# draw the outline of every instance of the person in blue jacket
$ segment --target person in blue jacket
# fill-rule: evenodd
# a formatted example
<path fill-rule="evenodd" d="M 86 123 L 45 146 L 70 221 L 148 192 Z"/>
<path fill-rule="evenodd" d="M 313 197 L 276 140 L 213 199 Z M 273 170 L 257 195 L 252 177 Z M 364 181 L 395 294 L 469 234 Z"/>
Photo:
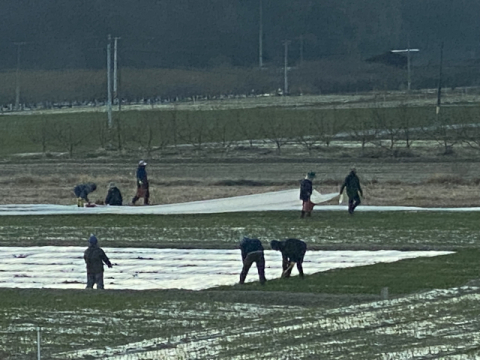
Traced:
<path fill-rule="evenodd" d="M 74 189 L 74 193 L 77 198 L 77 206 L 79 207 L 83 207 L 85 201 L 88 205 L 90 202 L 87 196 L 91 193 L 96 190 L 97 187 L 95 183 L 89 182 L 90 183 L 80 184 L 75 186 Z"/>
<path fill-rule="evenodd" d="M 144 160 L 140 160 L 138 166 L 136 173 L 137 192 L 136 193 L 132 200 L 133 206 L 140 198 L 144 198 L 144 205 L 149 205 L 149 184 L 147 176 L 146 168 L 147 164 Z"/>

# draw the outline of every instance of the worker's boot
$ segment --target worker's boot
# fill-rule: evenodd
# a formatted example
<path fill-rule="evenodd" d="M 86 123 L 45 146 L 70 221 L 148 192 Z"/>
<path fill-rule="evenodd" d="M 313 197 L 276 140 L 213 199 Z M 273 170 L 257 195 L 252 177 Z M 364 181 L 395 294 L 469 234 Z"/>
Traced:
<path fill-rule="evenodd" d="M 80 207 L 84 207 L 84 200 L 82 198 L 78 198 L 77 201 L 77 206 Z"/>
<path fill-rule="evenodd" d="M 306 214 L 307 217 L 311 217 L 311 211 L 308 211 Z"/>
<path fill-rule="evenodd" d="M 305 216 L 305 211 L 302 211 L 301 214 L 301 218 L 304 218 Z"/>

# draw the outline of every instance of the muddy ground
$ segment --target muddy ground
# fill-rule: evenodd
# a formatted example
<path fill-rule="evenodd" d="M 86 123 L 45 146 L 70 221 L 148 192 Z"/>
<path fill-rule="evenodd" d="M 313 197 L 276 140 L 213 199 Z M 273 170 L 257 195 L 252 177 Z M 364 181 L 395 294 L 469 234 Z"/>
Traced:
<path fill-rule="evenodd" d="M 313 186 L 322 193 L 336 192 L 352 166 L 356 166 L 365 194 L 364 205 L 391 205 L 441 207 L 463 207 L 480 206 L 480 193 L 477 188 L 480 181 L 480 154 L 468 152 L 448 156 L 436 154 L 423 155 L 419 150 L 408 157 L 383 156 L 377 153 L 359 154 L 358 150 L 343 148 L 310 155 L 293 151 L 283 150 L 281 155 L 267 149 L 242 149 L 227 156 L 208 153 L 186 153 L 156 154 L 147 159 L 152 204 L 166 204 L 251 194 L 295 188 L 308 170 L 318 173 Z M 48 203 L 69 205 L 75 203 L 73 188 L 78 183 L 92 181 L 98 184 L 98 189 L 90 197 L 92 201 L 103 200 L 106 194 L 107 184 L 112 181 L 116 182 L 124 197 L 124 203 L 129 202 L 135 193 L 135 171 L 139 156 L 108 154 L 94 158 L 70 159 L 65 157 L 29 155 L 13 157 L 0 161 L 0 204 Z"/>

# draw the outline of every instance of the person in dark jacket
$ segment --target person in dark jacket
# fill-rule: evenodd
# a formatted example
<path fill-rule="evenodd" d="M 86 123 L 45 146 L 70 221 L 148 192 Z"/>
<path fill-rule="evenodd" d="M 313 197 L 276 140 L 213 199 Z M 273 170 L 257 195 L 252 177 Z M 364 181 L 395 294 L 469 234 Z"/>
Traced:
<path fill-rule="evenodd" d="M 141 160 L 138 165 L 136 173 L 137 191 L 135 196 L 133 197 L 132 202 L 133 206 L 140 198 L 144 198 L 144 205 L 149 205 L 149 185 L 147 176 L 146 167 L 147 163 L 145 161 Z"/>
<path fill-rule="evenodd" d="M 107 196 L 106 197 L 105 201 L 105 205 L 117 206 L 121 206 L 123 202 L 123 199 L 120 191 L 116 186 L 114 182 L 110 182 L 108 188 Z"/>
<path fill-rule="evenodd" d="M 97 289 L 104 289 L 104 282 L 103 278 L 104 268 L 103 264 L 105 263 L 109 268 L 112 268 L 112 265 L 109 259 L 106 255 L 104 251 L 98 245 L 98 241 L 95 235 L 92 234 L 89 239 L 89 247 L 85 250 L 84 255 L 84 259 L 86 264 L 87 274 L 87 289 L 93 288 L 94 284 L 97 283 Z"/>
<path fill-rule="evenodd" d="M 85 201 L 88 205 L 90 202 L 87 196 L 91 193 L 96 190 L 97 187 L 95 183 L 89 182 L 90 183 L 80 184 L 75 186 L 74 189 L 74 193 L 77 198 L 77 206 L 79 207 L 83 207 Z"/>
<path fill-rule="evenodd" d="M 302 266 L 307 247 L 306 243 L 301 240 L 291 238 L 283 241 L 272 240 L 270 243 L 271 248 L 274 250 L 280 251 L 282 255 L 282 267 L 283 271 L 281 276 L 286 278 L 290 277 L 293 267 L 296 263 L 299 273 L 300 277 L 304 276 L 303 270 L 303 266 Z"/>
<path fill-rule="evenodd" d="M 302 207 L 301 218 L 305 218 L 305 213 L 308 217 L 311 216 L 311 211 L 313 210 L 314 204 L 310 200 L 311 195 L 313 191 L 313 180 L 317 175 L 313 172 L 309 172 L 304 179 L 300 182 L 300 200 L 302 200 Z"/>
<path fill-rule="evenodd" d="M 346 192 L 349 199 L 348 206 L 348 210 L 349 214 L 353 214 L 355 209 L 361 202 L 359 194 L 363 197 L 363 192 L 360 185 L 360 181 L 356 173 L 356 169 L 352 168 L 350 173 L 346 178 L 340 190 L 340 195 L 342 194 L 344 189 L 346 188 Z"/>
<path fill-rule="evenodd" d="M 253 263 L 255 262 L 257 267 L 260 282 L 262 285 L 266 282 L 265 273 L 265 266 L 264 249 L 262 244 L 258 239 L 254 239 L 243 237 L 240 243 L 241 254 L 242 258 L 243 266 L 240 276 L 240 284 L 244 284 L 246 278 L 249 270 Z"/>

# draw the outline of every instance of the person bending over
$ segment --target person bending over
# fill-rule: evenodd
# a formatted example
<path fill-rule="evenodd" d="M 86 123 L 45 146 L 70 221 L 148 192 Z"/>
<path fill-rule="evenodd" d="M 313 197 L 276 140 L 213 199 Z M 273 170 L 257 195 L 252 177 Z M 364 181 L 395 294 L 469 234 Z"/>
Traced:
<path fill-rule="evenodd" d="M 302 265 L 307 248 L 307 246 L 305 242 L 301 240 L 291 238 L 283 241 L 272 240 L 270 244 L 271 248 L 274 250 L 280 251 L 282 255 L 282 268 L 283 270 L 281 278 L 286 278 L 290 277 L 293 267 L 296 263 L 299 273 L 300 277 L 304 277 L 303 269 Z"/>
<path fill-rule="evenodd" d="M 249 270 L 253 263 L 256 263 L 257 268 L 260 282 L 262 285 L 266 282 L 265 273 L 265 266 L 264 249 L 262 244 L 258 239 L 254 239 L 243 237 L 240 243 L 240 247 L 243 265 L 243 267 L 240 276 L 240 284 L 244 284 L 246 278 Z"/>
<path fill-rule="evenodd" d="M 83 207 L 85 201 L 88 205 L 90 202 L 87 196 L 91 193 L 96 190 L 96 186 L 97 187 L 95 183 L 89 182 L 90 183 L 80 184 L 75 186 L 74 189 L 74 193 L 77 198 L 77 206 L 79 207 Z"/>

